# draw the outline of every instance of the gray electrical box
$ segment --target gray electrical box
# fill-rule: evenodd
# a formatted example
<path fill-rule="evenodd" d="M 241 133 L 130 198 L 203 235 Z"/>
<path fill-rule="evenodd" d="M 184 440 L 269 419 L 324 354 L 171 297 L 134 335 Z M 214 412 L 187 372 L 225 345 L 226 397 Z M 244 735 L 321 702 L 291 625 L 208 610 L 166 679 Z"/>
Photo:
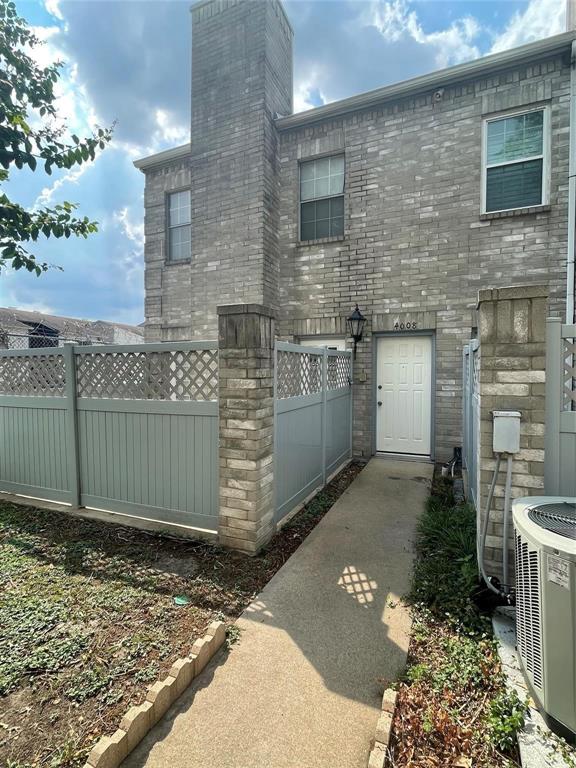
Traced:
<path fill-rule="evenodd" d="M 493 451 L 497 453 L 508 453 L 513 454 L 519 452 L 520 448 L 520 425 L 521 413 L 517 411 L 493 411 Z"/>

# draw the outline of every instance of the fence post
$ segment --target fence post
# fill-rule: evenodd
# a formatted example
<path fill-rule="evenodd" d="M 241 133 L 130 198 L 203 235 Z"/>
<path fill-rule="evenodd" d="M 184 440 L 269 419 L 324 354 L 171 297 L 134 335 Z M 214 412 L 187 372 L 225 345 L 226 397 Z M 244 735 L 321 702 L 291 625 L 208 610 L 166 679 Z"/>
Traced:
<path fill-rule="evenodd" d="M 271 537 L 274 531 L 274 358 L 275 333 L 273 313 L 269 308 L 254 304 L 218 306 L 219 342 L 219 496 L 219 541 L 223 545 L 252 554 L 257 553 Z"/>
<path fill-rule="evenodd" d="M 328 355 L 328 350 L 324 347 L 322 357 L 322 378 L 321 382 L 322 390 L 322 432 L 321 436 L 322 444 L 322 485 L 325 486 L 327 479 L 327 395 L 328 375 L 327 377 Z"/>
<path fill-rule="evenodd" d="M 350 437 L 349 438 L 349 458 L 353 458 L 353 432 L 354 396 L 354 357 L 352 351 L 349 351 L 349 386 L 350 388 L 349 401 Z"/>
<path fill-rule="evenodd" d="M 75 348 L 73 344 L 64 344 L 63 353 L 65 363 L 66 421 L 68 480 L 71 504 L 75 507 L 80 507 L 80 485 L 78 451 L 78 441 L 76 395 Z"/>
<path fill-rule="evenodd" d="M 545 447 L 544 490 L 546 495 L 558 495 L 560 487 L 560 414 L 562 407 L 562 323 L 560 318 L 548 318 L 546 326 L 546 364 L 545 411 Z"/>

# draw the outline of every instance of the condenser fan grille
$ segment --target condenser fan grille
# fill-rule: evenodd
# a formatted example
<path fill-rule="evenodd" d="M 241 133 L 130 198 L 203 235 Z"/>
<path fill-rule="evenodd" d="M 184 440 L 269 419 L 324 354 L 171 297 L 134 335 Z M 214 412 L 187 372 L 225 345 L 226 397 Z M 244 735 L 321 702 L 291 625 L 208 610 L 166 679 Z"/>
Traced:
<path fill-rule="evenodd" d="M 528 510 L 528 518 L 546 530 L 568 538 L 576 540 L 576 505 L 565 502 L 536 505 Z"/>
<path fill-rule="evenodd" d="M 542 650 L 542 637 L 540 595 L 539 566 L 538 551 L 529 549 L 527 542 L 517 532 L 516 537 L 516 622 L 518 650 L 536 687 L 543 688 Z"/>

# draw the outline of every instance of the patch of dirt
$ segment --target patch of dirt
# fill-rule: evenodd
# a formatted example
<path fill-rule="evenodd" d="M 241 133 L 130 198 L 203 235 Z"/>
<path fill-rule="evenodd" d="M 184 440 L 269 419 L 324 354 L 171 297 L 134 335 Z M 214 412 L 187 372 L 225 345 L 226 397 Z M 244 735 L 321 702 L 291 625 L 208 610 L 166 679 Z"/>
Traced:
<path fill-rule="evenodd" d="M 342 471 L 281 530 L 259 556 L 252 558 L 202 542 L 182 540 L 115 525 L 90 521 L 60 513 L 0 502 L 0 765 L 15 768 L 80 768 L 96 739 L 115 730 L 126 709 L 144 700 L 147 685 L 166 674 L 175 659 L 188 653 L 194 640 L 203 633 L 208 623 L 216 618 L 232 623 L 297 548 L 364 466 L 354 462 Z M 174 596 L 185 595 L 189 601 L 185 606 L 175 605 Z"/>

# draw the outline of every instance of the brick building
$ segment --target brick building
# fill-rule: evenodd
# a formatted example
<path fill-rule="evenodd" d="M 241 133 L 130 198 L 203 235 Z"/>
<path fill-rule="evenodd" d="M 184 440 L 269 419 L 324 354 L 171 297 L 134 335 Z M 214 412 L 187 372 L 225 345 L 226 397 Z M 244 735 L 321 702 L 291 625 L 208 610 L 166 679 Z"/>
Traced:
<path fill-rule="evenodd" d="M 346 342 L 346 319 L 357 302 L 367 322 L 355 363 L 354 444 L 356 454 L 367 457 L 378 451 L 447 458 L 461 441 L 462 346 L 477 333 L 476 306 L 479 289 L 531 283 L 548 286 L 550 315 L 565 313 L 567 277 L 571 49 L 575 34 L 571 32 L 292 115 L 292 28 L 279 0 L 206 0 L 192 6 L 192 106 L 190 143 L 136 162 L 145 175 L 146 336 L 149 341 L 215 337 L 218 304 L 259 303 L 272 309 L 280 339 L 342 346 Z"/>

